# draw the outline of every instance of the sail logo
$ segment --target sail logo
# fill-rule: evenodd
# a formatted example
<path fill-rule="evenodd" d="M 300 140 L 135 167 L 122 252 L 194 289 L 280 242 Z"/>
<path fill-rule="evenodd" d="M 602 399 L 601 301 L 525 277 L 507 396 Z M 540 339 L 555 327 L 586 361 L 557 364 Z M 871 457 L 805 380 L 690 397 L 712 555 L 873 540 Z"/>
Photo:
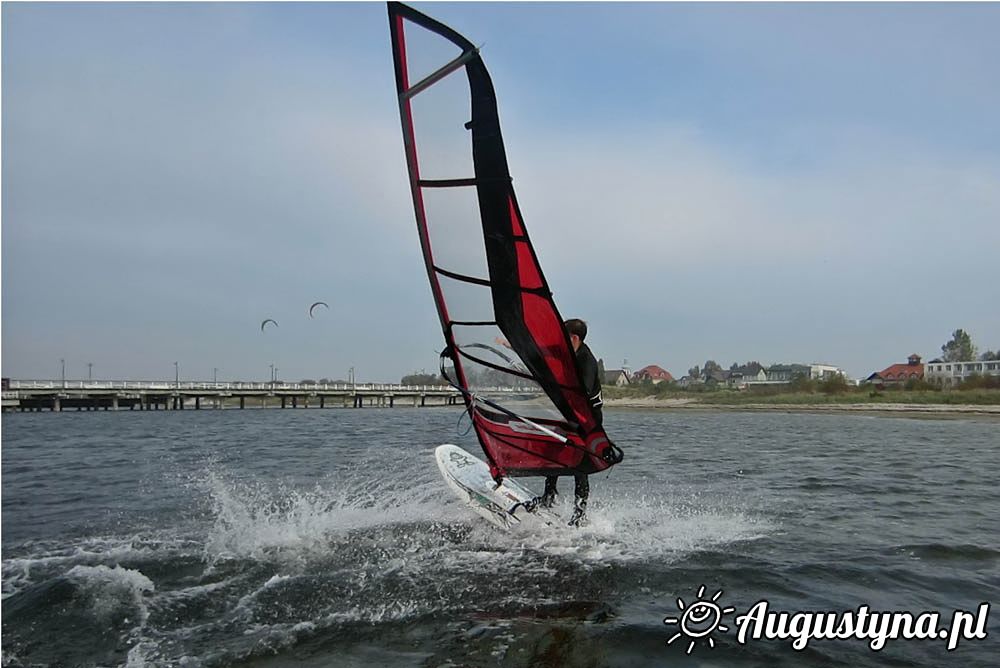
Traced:
<path fill-rule="evenodd" d="M 472 466 L 475 462 L 460 452 L 454 451 L 448 456 L 456 469 L 464 468 L 468 466 Z"/>
<path fill-rule="evenodd" d="M 955 610 L 949 615 L 934 611 L 924 611 L 916 614 L 904 611 L 882 612 L 873 610 L 867 605 L 844 611 L 805 611 L 791 612 L 772 610 L 767 600 L 759 600 L 744 614 L 736 616 L 736 642 L 742 645 L 751 640 L 789 640 L 793 650 L 804 651 L 812 640 L 865 640 L 870 650 L 877 652 L 883 649 L 889 640 L 902 639 L 935 640 L 946 642 L 947 652 L 955 651 L 962 640 L 984 640 L 987 636 L 986 626 L 990 607 L 988 602 L 980 603 L 975 611 Z M 676 631 L 667 641 L 668 646 L 683 638 L 689 640 L 685 653 L 690 654 L 701 639 L 710 649 L 715 647 L 714 632 L 726 633 L 730 628 L 723 623 L 725 615 L 736 612 L 733 606 L 723 608 L 718 602 L 723 592 L 719 590 L 709 598 L 704 598 L 706 588 L 703 584 L 697 591 L 697 598 L 688 605 L 681 597 L 677 599 L 678 616 L 665 616 L 663 623 L 669 626 L 676 625 Z"/>

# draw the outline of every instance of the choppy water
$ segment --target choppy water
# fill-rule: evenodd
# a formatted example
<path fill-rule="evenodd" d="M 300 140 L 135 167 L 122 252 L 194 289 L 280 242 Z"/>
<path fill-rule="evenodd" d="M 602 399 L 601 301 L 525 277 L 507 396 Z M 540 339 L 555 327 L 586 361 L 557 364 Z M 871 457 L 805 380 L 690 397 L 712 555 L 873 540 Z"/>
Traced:
<path fill-rule="evenodd" d="M 625 463 L 593 479 L 590 526 L 507 535 L 461 507 L 440 478 L 431 453 L 440 442 L 455 442 L 478 453 L 474 440 L 456 435 L 457 409 L 312 410 L 25 414 L 5 415 L 2 426 L 3 665 L 255 666 L 666 665 L 715 666 L 995 665 L 1000 652 L 999 612 L 989 621 L 987 640 L 966 641 L 950 654 L 940 641 L 892 640 L 877 654 L 860 640 L 815 640 L 801 653 L 781 639 L 737 644 L 733 623 L 686 654 L 687 642 L 666 643 L 677 628 L 663 624 L 681 598 L 690 603 L 701 585 L 741 613 L 761 598 L 780 610 L 848 610 L 865 603 L 879 610 L 950 611 L 1000 601 L 1000 421 L 940 420 L 773 413 L 608 411 L 607 428 L 627 450 Z"/>

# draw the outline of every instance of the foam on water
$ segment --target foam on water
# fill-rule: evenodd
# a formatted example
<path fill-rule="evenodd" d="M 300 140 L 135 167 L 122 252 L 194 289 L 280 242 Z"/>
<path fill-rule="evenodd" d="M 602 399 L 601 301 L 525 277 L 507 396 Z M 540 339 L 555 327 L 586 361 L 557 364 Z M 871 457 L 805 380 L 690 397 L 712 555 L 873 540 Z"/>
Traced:
<path fill-rule="evenodd" d="M 445 517 L 442 506 L 423 490 L 409 490 L 405 500 L 394 494 L 380 493 L 379 482 L 348 485 L 340 484 L 303 491 L 281 487 L 273 488 L 261 482 L 231 482 L 213 472 L 204 480 L 204 488 L 212 501 L 214 520 L 205 543 L 205 552 L 209 560 L 240 558 L 256 559 L 282 557 L 290 558 L 320 556 L 327 552 L 331 541 L 351 531 L 424 521 L 434 521 Z"/>
<path fill-rule="evenodd" d="M 594 494 L 586 526 L 580 529 L 558 526 L 533 531 L 521 528 L 510 533 L 492 529 L 473 515 L 441 482 L 410 487 L 385 479 L 363 484 L 319 486 L 306 492 L 252 481 L 231 482 L 215 472 L 206 478 L 204 488 L 212 500 L 214 521 L 204 546 L 209 561 L 238 558 L 299 560 L 322 557 L 352 533 L 367 532 L 375 538 L 375 545 L 389 546 L 400 541 L 400 534 L 426 534 L 427 540 L 410 546 L 410 552 L 432 550 L 444 558 L 457 544 L 436 538 L 443 527 L 460 527 L 471 531 L 470 540 L 488 546 L 487 560 L 498 550 L 532 547 L 551 554 L 588 562 L 609 560 L 623 562 L 680 557 L 691 552 L 768 535 L 774 526 L 757 511 L 736 500 L 716 499 L 706 505 L 700 498 L 644 492 Z M 457 556 L 475 560 L 477 556 L 461 545 Z M 561 513 L 568 517 L 568 506 Z"/>
<path fill-rule="evenodd" d="M 140 626 L 145 624 L 148 619 L 147 595 L 156 590 L 153 582 L 139 571 L 116 566 L 112 569 L 105 565 L 93 566 L 81 566 L 77 565 L 66 573 L 66 578 L 78 585 L 80 592 L 89 597 L 93 614 L 100 619 L 107 619 L 124 609 L 133 610 Z"/>
<path fill-rule="evenodd" d="M 2 574 L 3 598 L 8 597 L 39 581 L 66 572 L 78 566 L 108 566 L 115 567 L 121 562 L 164 561 L 191 556 L 200 547 L 201 543 L 182 536 L 157 534 L 150 535 L 112 536 L 102 536 L 82 538 L 69 545 L 57 545 L 50 542 L 24 546 L 29 550 L 28 555 L 6 558 L 2 561 Z"/>
<path fill-rule="evenodd" d="M 128 666 L 162 665 L 164 661 L 191 666 L 293 645 L 305 638 L 350 624 L 377 625 L 433 614 L 453 614 L 464 609 L 516 610 L 561 605 L 563 595 L 588 597 L 589 571 L 647 563 L 666 564 L 694 552 L 765 535 L 774 527 L 757 512 L 719 498 L 707 504 L 696 496 L 619 490 L 596 485 L 586 525 L 579 529 L 561 525 L 503 532 L 477 517 L 436 475 L 411 486 L 392 476 L 373 479 L 333 479 L 303 491 L 278 481 L 235 476 L 216 465 L 193 486 L 209 511 L 200 536 L 160 535 L 90 538 L 70 546 L 40 545 L 35 553 L 3 561 L 4 596 L 12 596 L 40 578 L 65 576 L 85 597 L 95 618 L 124 617 L 128 623 L 119 627 Z M 153 572 L 180 562 L 200 565 L 200 574 L 170 579 L 159 586 L 135 564 L 153 564 Z M 236 631 L 240 639 L 224 649 L 208 649 L 204 639 Z M 191 615 L 186 624 L 162 626 L 162 619 Z M 569 515 L 569 500 L 563 499 L 560 514 Z M 216 610 L 208 619 L 196 612 L 205 608 Z"/>
<path fill-rule="evenodd" d="M 147 464 L 141 486 L 131 463 L 101 469 L 101 476 L 122 491 L 119 497 L 94 496 L 91 480 L 69 479 L 43 494 L 37 484 L 51 475 L 4 474 L 4 496 L 22 503 L 4 517 L 4 663 L 14 665 L 216 666 L 255 663 L 286 666 L 298 660 L 398 665 L 487 664 L 578 649 L 581 658 L 593 647 L 612 648 L 608 663 L 638 663 L 645 646 L 663 648 L 662 609 L 680 586 L 694 585 L 719 567 L 727 595 L 794 597 L 806 610 L 831 600 L 868 601 L 871 596 L 962 605 L 960 596 L 996 593 L 989 576 L 1000 549 L 986 538 L 997 496 L 987 472 L 995 468 L 994 432 L 950 422 L 933 449 L 906 450 L 906 434 L 891 443 L 845 418 L 724 415 L 629 415 L 628 432 L 641 442 L 611 477 L 593 476 L 588 525 L 499 530 L 476 515 L 446 486 L 433 462 L 433 445 L 440 440 L 441 412 L 246 412 L 241 414 L 127 416 L 136 421 L 178 419 L 179 430 L 159 439 L 127 433 L 128 423 L 119 421 L 103 435 Z M 5 450 L 5 458 L 67 457 L 66 421 L 52 419 L 41 434 L 23 434 L 21 451 Z M 804 437 L 831 425 L 845 432 L 838 446 L 858 460 L 849 468 L 835 466 Z M 931 458 L 968 441 L 987 454 L 967 465 L 960 459 L 879 466 L 900 451 Z M 911 496 L 878 494 L 885 480 L 901 471 L 923 481 L 933 471 L 934 484 Z M 23 511 L 33 503 L 60 508 L 59 518 L 34 531 L 31 522 L 48 514 Z M 816 655 L 810 663 L 865 664 L 866 655 Z M 679 442 L 650 442 L 648 428 L 667 423 Z M 782 656 L 764 648 L 743 664 L 781 663 Z M 562 480 L 561 516 L 569 515 L 573 481 Z M 741 437 L 727 440 L 719 434 L 760 434 L 768 448 Z M 969 505 L 954 513 L 954 493 L 968 494 Z M 91 443 L 79 446 L 79 459 L 92 458 Z M 696 448 L 713 442 L 715 461 Z M 217 430 L 210 442 L 201 441 L 206 424 Z M 803 479 L 822 484 L 822 489 L 803 489 Z M 833 567 L 824 558 L 837 558 L 849 568 Z M 937 578 L 940 567 L 956 574 Z M 526 480 L 538 492 L 541 479 Z"/>

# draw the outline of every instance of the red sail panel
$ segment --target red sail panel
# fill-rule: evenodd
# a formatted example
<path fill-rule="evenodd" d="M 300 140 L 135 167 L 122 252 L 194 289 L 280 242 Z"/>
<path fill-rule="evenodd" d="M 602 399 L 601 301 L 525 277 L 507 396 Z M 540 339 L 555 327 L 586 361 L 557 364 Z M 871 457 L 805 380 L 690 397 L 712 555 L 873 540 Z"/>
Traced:
<path fill-rule="evenodd" d="M 388 3 L 396 79 L 407 164 L 420 243 L 453 370 L 453 381 L 462 391 L 478 437 L 495 475 L 548 475 L 601 471 L 615 462 L 614 448 L 597 420 L 581 382 L 574 351 L 529 238 L 511 184 L 492 82 L 479 54 L 473 44 L 453 30 L 402 4 Z"/>

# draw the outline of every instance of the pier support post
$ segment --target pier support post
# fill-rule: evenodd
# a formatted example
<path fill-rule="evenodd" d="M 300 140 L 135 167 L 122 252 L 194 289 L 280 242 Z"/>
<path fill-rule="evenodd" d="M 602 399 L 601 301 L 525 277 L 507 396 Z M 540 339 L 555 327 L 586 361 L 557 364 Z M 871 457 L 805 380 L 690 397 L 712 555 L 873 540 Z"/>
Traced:
<path fill-rule="evenodd" d="M 112 410 L 116 411 L 119 410 L 119 403 L 118 398 L 119 397 L 115 396 L 112 399 L 112 405 L 111 403 Z"/>
<path fill-rule="evenodd" d="M 324 395 L 320 395 L 319 400 L 320 398 L 320 409 L 325 408 L 325 397 Z"/>
<path fill-rule="evenodd" d="M 241 396 L 239 399 L 239 407 L 241 410 L 245 408 L 245 397 Z"/>
<path fill-rule="evenodd" d="M 281 408 L 284 409 L 286 408 L 286 397 L 282 396 L 281 399 Z"/>
<path fill-rule="evenodd" d="M 195 399 L 195 408 L 196 410 L 200 410 L 200 396 L 196 396 Z"/>
<path fill-rule="evenodd" d="M 298 406 L 298 397 L 296 396 L 292 396 L 292 408 L 297 408 Z"/>
<path fill-rule="evenodd" d="M 53 399 L 52 412 L 61 412 L 62 410 L 61 403 L 60 399 L 57 397 Z"/>

